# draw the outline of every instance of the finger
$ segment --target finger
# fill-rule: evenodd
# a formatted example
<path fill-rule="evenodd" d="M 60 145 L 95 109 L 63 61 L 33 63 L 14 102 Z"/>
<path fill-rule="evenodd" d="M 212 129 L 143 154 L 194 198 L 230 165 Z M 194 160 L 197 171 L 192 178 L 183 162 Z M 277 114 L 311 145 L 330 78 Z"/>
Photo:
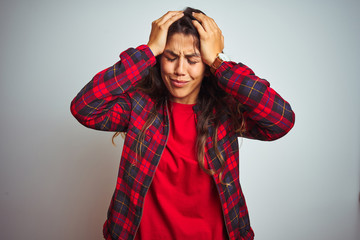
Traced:
<path fill-rule="evenodd" d="M 195 27 L 199 33 L 200 37 L 205 35 L 206 33 L 206 32 L 203 26 L 196 20 L 192 20 L 192 22 Z"/>
<path fill-rule="evenodd" d="M 173 23 L 178 20 L 184 16 L 183 12 L 180 12 L 176 14 L 169 18 L 163 25 L 167 28 Z"/>
<path fill-rule="evenodd" d="M 205 30 L 206 30 L 207 27 L 209 27 L 209 17 L 208 17 L 205 15 L 201 13 L 196 13 L 194 12 L 192 13 L 195 18 L 199 21 Z"/>
<path fill-rule="evenodd" d="M 181 11 L 170 11 L 168 12 L 160 18 L 157 21 L 159 25 L 161 25 L 165 23 L 170 19 L 175 16 L 180 14 L 184 12 Z"/>
<path fill-rule="evenodd" d="M 206 32 L 212 29 L 219 29 L 219 28 L 216 23 L 213 19 L 201 13 L 197 13 L 193 12 L 193 15 L 203 26 Z"/>

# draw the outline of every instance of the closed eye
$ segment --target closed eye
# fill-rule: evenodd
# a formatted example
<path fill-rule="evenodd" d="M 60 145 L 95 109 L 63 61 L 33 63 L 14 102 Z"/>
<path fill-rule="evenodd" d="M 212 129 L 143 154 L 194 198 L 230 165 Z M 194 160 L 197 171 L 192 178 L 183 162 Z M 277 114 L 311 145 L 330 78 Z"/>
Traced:
<path fill-rule="evenodd" d="M 192 65 L 198 63 L 198 61 L 192 61 L 189 59 L 188 58 L 188 63 Z"/>
<path fill-rule="evenodd" d="M 170 62 L 174 62 L 176 60 L 176 56 L 175 58 L 166 57 L 166 59 Z"/>

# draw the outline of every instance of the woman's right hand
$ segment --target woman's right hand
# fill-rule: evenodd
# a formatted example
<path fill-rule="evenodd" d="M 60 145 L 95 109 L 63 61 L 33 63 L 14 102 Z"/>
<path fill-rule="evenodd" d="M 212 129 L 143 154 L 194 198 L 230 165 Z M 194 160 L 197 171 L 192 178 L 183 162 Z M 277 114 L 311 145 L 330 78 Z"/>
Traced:
<path fill-rule="evenodd" d="M 183 16 L 183 12 L 181 11 L 169 11 L 164 15 L 160 18 L 152 22 L 152 27 L 148 43 L 147 44 L 148 46 L 151 50 L 155 57 L 163 53 L 166 43 L 168 31 L 168 29 L 172 23 L 173 23 L 179 19 Z"/>

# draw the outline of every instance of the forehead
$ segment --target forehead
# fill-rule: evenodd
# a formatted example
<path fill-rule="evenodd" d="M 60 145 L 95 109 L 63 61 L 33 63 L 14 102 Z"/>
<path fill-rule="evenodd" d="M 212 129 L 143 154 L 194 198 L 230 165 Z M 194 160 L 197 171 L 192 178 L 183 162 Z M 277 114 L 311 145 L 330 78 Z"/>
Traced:
<path fill-rule="evenodd" d="M 184 54 L 191 54 L 195 53 L 199 54 L 200 52 L 197 46 L 195 37 L 191 35 L 185 35 L 181 33 L 176 33 L 170 37 L 166 43 L 165 50 L 169 50 L 179 55 Z"/>

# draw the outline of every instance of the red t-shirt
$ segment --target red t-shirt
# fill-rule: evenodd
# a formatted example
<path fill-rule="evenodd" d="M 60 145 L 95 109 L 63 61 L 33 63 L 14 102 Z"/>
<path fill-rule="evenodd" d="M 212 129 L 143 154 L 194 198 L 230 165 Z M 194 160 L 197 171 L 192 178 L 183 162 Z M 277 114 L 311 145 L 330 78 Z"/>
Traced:
<path fill-rule="evenodd" d="M 195 146 L 197 133 L 196 134 L 195 115 L 191 105 L 170 102 L 170 132 L 167 143 L 158 166 L 151 186 L 146 195 L 141 222 L 135 240 L 159 240 L 180 239 L 215 240 L 228 239 L 224 223 L 224 219 L 217 190 L 213 179 L 200 168 L 197 159 Z"/>

